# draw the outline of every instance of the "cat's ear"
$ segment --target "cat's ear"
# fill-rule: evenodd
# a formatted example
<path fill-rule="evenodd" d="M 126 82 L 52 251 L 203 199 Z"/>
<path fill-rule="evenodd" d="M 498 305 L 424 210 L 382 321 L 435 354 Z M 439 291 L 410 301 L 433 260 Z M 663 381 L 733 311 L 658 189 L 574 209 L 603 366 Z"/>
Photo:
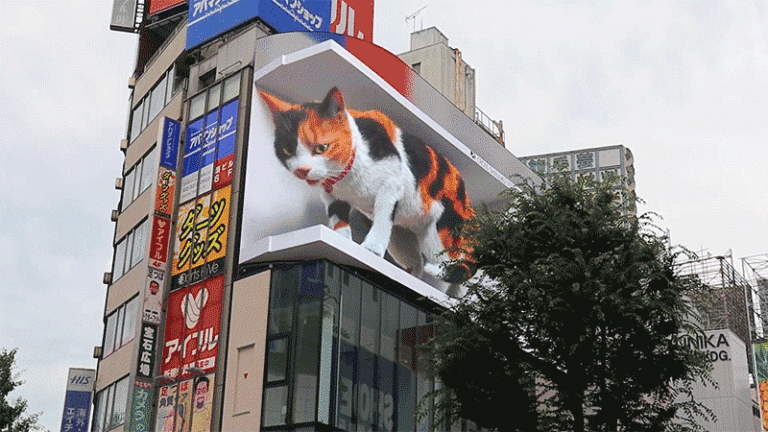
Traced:
<path fill-rule="evenodd" d="M 266 104 L 270 109 L 273 114 L 289 111 L 293 108 L 293 105 L 286 102 L 274 96 L 264 92 L 259 92 L 259 94 Z"/>
<path fill-rule="evenodd" d="M 345 105 L 342 93 L 337 87 L 333 87 L 329 92 L 321 103 L 320 111 L 320 115 L 327 118 L 332 118 L 337 116 L 344 112 L 345 108 Z"/>

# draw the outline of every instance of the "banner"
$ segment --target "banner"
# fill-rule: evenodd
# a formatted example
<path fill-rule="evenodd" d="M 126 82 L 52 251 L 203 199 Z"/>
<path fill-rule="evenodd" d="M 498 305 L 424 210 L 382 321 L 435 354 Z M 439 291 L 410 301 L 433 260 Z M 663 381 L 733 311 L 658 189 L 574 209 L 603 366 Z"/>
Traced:
<path fill-rule="evenodd" d="M 214 372 L 218 350 L 218 343 L 221 321 L 224 281 L 225 276 L 221 275 L 176 291 L 169 295 L 164 341 L 163 358 L 161 362 L 161 374 L 176 378 L 185 378 L 190 376 L 189 368 L 198 368 L 206 372 Z"/>
<path fill-rule="evenodd" d="M 133 432 L 149 432 L 152 416 L 152 403 L 153 393 L 151 384 L 136 380 L 134 384 L 132 399 L 131 410 L 126 430 Z"/>
<path fill-rule="evenodd" d="M 67 387 L 61 425 L 61 432 L 87 432 L 90 412 L 92 393 L 95 377 L 95 370 L 87 369 L 69 368 Z"/>

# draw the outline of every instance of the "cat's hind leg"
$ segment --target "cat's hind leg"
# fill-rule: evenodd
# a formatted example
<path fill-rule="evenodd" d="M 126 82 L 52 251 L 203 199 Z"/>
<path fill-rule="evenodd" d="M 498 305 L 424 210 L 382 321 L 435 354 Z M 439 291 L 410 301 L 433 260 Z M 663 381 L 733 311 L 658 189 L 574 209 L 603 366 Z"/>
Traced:
<path fill-rule="evenodd" d="M 327 211 L 329 219 L 329 227 L 346 238 L 352 239 L 352 235 L 350 225 L 350 215 L 351 207 L 349 203 L 340 200 L 336 200 L 331 197 L 326 195 L 327 199 Z"/>

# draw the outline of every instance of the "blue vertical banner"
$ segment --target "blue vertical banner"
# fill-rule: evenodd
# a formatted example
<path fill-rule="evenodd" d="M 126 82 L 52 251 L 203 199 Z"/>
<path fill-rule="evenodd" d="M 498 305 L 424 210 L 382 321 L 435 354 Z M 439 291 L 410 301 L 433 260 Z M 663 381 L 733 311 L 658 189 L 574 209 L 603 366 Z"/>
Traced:
<path fill-rule="evenodd" d="M 200 163 L 203 144 L 203 132 L 204 118 L 200 118 L 187 126 L 186 138 L 185 142 L 182 171 L 181 189 L 180 204 L 197 197 L 198 183 L 198 176 L 200 168 Z"/>
<path fill-rule="evenodd" d="M 70 368 L 69 372 L 61 426 L 61 432 L 87 432 L 90 415 L 90 411 L 93 387 L 95 378 L 95 370 L 89 369 Z"/>
<path fill-rule="evenodd" d="M 238 99 L 234 99 L 221 107 L 217 141 L 216 161 L 214 166 L 213 181 L 213 189 L 219 189 L 231 183 L 233 179 L 234 171 L 234 157 L 238 124 L 238 112 L 239 104 Z"/>
<path fill-rule="evenodd" d="M 165 117 L 163 121 L 163 126 L 161 132 L 161 136 L 159 140 L 161 144 L 161 154 L 160 165 L 172 170 L 176 170 L 177 161 L 181 127 L 180 122 L 174 120 L 167 117 Z"/>

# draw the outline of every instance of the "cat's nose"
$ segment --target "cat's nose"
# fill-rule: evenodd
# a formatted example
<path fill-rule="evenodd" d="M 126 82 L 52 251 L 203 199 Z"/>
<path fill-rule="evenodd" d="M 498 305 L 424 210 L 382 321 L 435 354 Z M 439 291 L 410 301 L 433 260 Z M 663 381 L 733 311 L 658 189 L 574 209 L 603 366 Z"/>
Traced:
<path fill-rule="evenodd" d="M 298 167 L 294 172 L 295 175 L 299 178 L 303 180 L 306 179 L 310 171 L 310 167 Z"/>

